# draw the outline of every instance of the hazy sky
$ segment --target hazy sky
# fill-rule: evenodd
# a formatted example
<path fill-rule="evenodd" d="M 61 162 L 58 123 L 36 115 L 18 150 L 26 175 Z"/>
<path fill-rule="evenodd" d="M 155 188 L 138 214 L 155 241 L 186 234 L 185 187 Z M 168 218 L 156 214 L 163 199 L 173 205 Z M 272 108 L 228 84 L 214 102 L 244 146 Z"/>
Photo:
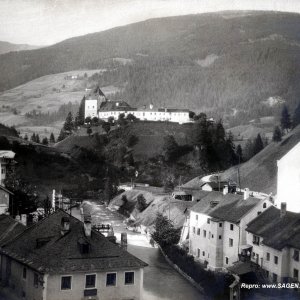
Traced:
<path fill-rule="evenodd" d="M 140 21 L 151 18 L 216 11 L 229 10 L 272 10 L 279 11 L 300 12 L 300 0 L 0 0 L 0 40 L 16 43 L 25 43 L 35 45 L 49 45 L 71 37 L 99 31 L 126 24 Z"/>

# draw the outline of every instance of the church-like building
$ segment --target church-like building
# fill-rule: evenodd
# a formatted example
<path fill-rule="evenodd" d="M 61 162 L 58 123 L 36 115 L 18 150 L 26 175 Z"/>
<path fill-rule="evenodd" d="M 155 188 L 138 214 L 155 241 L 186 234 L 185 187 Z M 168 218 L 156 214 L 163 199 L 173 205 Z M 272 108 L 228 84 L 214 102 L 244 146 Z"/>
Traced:
<path fill-rule="evenodd" d="M 87 96 L 85 102 L 85 118 L 90 117 L 97 117 L 103 120 L 108 120 L 108 118 L 112 117 L 116 120 L 118 119 L 120 114 L 124 114 L 126 118 L 126 116 L 130 114 L 143 121 L 164 121 L 175 122 L 181 124 L 191 122 L 190 116 L 190 112 L 188 109 L 156 108 L 151 104 L 147 107 L 145 106 L 142 108 L 134 108 L 124 101 L 120 100 L 119 101 L 111 100 L 107 99 L 106 97 L 98 86 L 95 91 Z"/>

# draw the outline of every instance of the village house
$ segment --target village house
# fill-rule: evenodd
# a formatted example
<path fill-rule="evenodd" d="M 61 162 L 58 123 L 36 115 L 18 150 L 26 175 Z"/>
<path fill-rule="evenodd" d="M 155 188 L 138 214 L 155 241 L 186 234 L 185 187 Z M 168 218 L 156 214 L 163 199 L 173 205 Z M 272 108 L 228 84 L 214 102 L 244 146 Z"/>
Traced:
<path fill-rule="evenodd" d="M 4 182 L 6 177 L 7 169 L 7 165 L 11 162 L 12 162 L 15 156 L 15 154 L 13 151 L 7 150 L 0 150 L 0 171 L 1 169 L 0 176 L 0 185 L 4 186 Z"/>
<path fill-rule="evenodd" d="M 130 114 L 139 119 L 143 121 L 164 121 L 175 122 L 180 124 L 190 122 L 189 109 L 158 108 L 156 108 L 150 103 L 148 109 L 145 105 L 143 108 L 134 108 L 124 101 L 121 100 L 117 101 L 107 99 L 106 97 L 98 86 L 95 91 L 87 96 L 85 102 L 85 118 L 90 117 L 97 117 L 101 119 L 106 121 L 110 118 L 117 120 L 120 114 L 124 114 L 126 118 Z"/>
<path fill-rule="evenodd" d="M 278 169 L 277 178 L 277 192 L 276 203 L 279 208 L 282 202 L 287 203 L 288 210 L 294 212 L 300 212 L 300 158 L 300 142 L 296 145 L 277 162 Z"/>
<path fill-rule="evenodd" d="M 0 252 L 1 256 L 0 275 L 3 285 L 14 295 L 20 299 L 37 300 L 70 300 L 78 300 L 87 299 L 91 300 L 128 299 L 142 299 L 143 269 L 148 265 L 110 241 L 100 233 L 91 229 L 91 219 L 87 218 L 82 222 L 59 209 L 52 214 L 27 229 L 14 238 L 0 243 Z"/>
<path fill-rule="evenodd" d="M 246 229 L 247 233 L 247 244 L 252 246 L 251 261 L 257 264 L 265 271 L 265 275 L 268 280 L 275 282 L 299 282 L 300 278 L 299 274 L 300 270 L 300 213 L 291 212 L 286 210 L 286 204 L 282 202 L 280 210 L 272 205 L 256 218 L 249 223 Z"/>
<path fill-rule="evenodd" d="M 5 186 L 0 185 L 0 214 L 4 214 L 8 213 L 10 204 L 11 202 L 11 198 L 13 195 L 13 193 L 4 187 Z"/>
<path fill-rule="evenodd" d="M 222 193 L 213 191 L 208 193 L 203 191 L 198 196 L 197 203 L 190 209 L 189 224 L 189 252 L 194 258 L 202 263 L 206 264 L 209 269 L 214 270 L 223 270 L 229 267 L 235 262 L 239 260 L 239 255 L 248 247 L 246 241 L 246 227 L 248 223 L 270 206 L 273 206 L 269 198 L 261 199 L 250 197 L 248 190 L 242 195 L 227 193 L 227 189 Z"/>

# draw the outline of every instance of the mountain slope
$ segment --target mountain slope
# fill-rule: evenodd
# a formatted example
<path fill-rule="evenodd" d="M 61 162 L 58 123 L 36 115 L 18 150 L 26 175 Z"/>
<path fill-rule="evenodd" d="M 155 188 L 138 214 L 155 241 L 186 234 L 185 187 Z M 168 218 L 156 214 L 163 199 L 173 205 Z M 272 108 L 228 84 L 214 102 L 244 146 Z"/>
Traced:
<path fill-rule="evenodd" d="M 277 176 L 277 161 L 281 158 L 295 146 L 300 140 L 300 125 L 292 131 L 287 135 L 286 135 L 280 143 L 271 143 L 259 153 L 248 161 L 240 166 L 240 179 L 242 188 L 249 188 L 254 191 L 276 194 Z M 221 178 L 224 180 L 231 179 L 237 182 L 237 168 L 236 166 L 229 169 L 222 174 Z"/>
<path fill-rule="evenodd" d="M 67 40 L 52 46 L 35 50 L 4 54 L 0 56 L 0 91 L 8 89 L 43 75 L 84 68 L 95 69 L 108 69 L 98 79 L 101 86 L 114 85 L 121 89 L 120 96 L 134 106 L 140 106 L 151 102 L 157 106 L 187 107 L 193 110 L 213 112 L 225 118 L 226 113 L 231 114 L 233 108 L 236 116 L 242 121 L 261 115 L 271 115 L 277 108 L 266 104 L 270 97 L 283 99 L 293 108 L 299 99 L 300 87 L 298 83 L 300 79 L 300 30 L 300 16 L 296 14 L 272 13 L 256 13 L 246 14 L 207 14 L 155 19 Z"/>
<path fill-rule="evenodd" d="M 38 46 L 36 46 L 24 44 L 13 44 L 8 42 L 2 41 L 0 41 L 0 54 L 2 54 L 14 51 L 30 50 L 35 49 L 40 47 Z"/>

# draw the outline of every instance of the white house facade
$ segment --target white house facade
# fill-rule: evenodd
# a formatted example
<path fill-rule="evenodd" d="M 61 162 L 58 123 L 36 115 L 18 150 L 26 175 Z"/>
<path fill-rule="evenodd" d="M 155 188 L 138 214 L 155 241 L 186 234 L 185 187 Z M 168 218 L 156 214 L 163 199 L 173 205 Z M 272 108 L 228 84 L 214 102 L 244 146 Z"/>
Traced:
<path fill-rule="evenodd" d="M 200 199 L 201 200 L 190 209 L 189 228 L 189 253 L 194 256 L 196 260 L 206 264 L 209 269 L 214 270 L 223 270 L 239 260 L 239 255 L 244 248 L 247 247 L 246 240 L 246 234 L 245 230 L 247 224 L 268 207 L 273 204 L 267 199 L 263 200 L 251 197 L 244 200 L 243 195 L 231 194 L 224 194 L 217 192 L 208 192 L 206 196 Z"/>
<path fill-rule="evenodd" d="M 290 151 L 279 160 L 277 162 L 278 169 L 277 184 L 277 194 L 276 203 L 279 208 L 282 202 L 287 203 L 288 210 L 294 212 L 300 212 L 300 150 L 300 142 L 293 147 Z"/>

